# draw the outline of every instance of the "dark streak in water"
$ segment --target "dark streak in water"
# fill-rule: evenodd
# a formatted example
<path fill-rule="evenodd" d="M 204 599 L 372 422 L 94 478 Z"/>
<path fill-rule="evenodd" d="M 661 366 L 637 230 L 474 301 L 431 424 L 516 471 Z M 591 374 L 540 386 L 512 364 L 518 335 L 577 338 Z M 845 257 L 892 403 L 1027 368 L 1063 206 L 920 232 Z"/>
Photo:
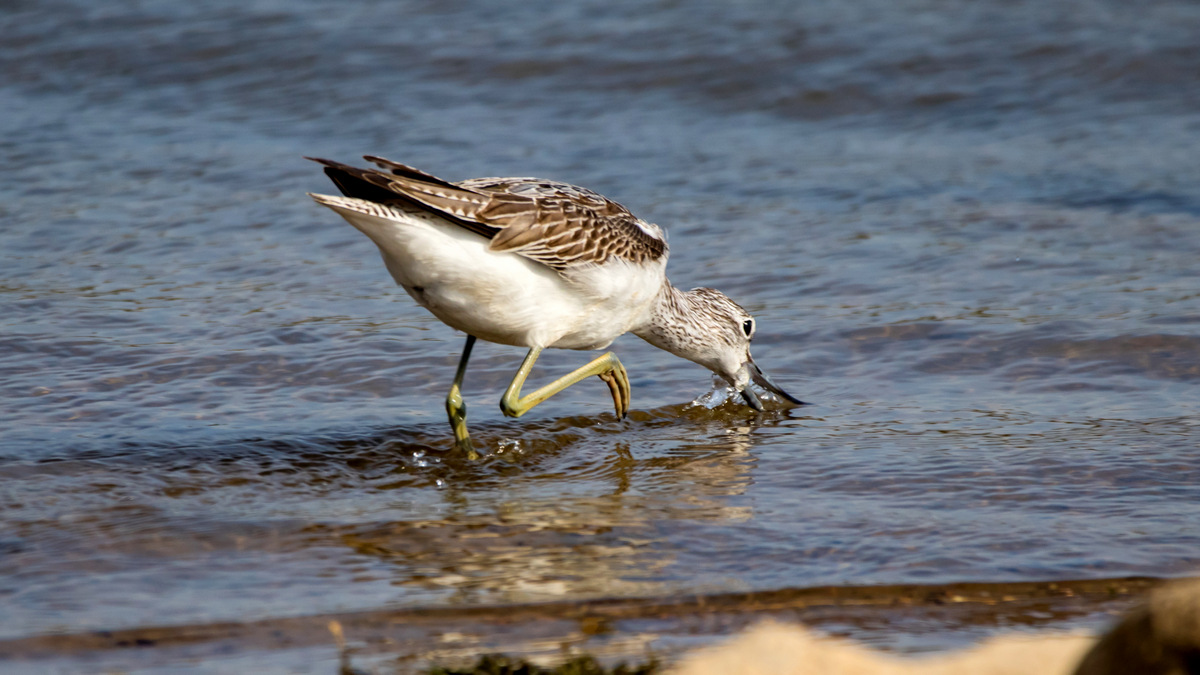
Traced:
<path fill-rule="evenodd" d="M 132 646 L 156 646 L 156 664 L 266 650 L 288 651 L 302 645 L 329 644 L 328 625 L 335 620 L 357 644 L 367 645 L 356 653 L 406 661 L 444 658 L 445 635 L 453 635 L 475 653 L 502 650 L 510 654 L 538 653 L 551 645 L 570 644 L 589 651 L 605 644 L 607 633 L 645 635 L 621 656 L 638 656 L 649 647 L 661 657 L 672 653 L 670 642 L 686 636 L 691 646 L 743 628 L 766 617 L 840 632 L 853 628 L 859 641 L 906 650 L 927 650 L 929 645 L 896 643 L 894 635 L 907 633 L 910 624 L 922 632 L 940 634 L 930 640 L 940 648 L 963 644 L 982 631 L 997 626 L 1022 627 L 1107 622 L 1106 616 L 1131 606 L 1139 596 L 1162 582 L 1147 577 L 1005 584 L 963 583 L 939 586 L 899 585 L 895 586 L 792 588 L 758 592 L 457 608 L 434 607 L 314 615 L 258 621 L 152 627 L 45 636 L 0 641 L 0 658 L 36 663 L 38 659 L 72 659 L 112 667 L 132 659 L 120 653 Z M 278 654 L 275 663 L 288 660 L 287 654 Z M 331 645 L 324 659 L 336 656 Z"/>

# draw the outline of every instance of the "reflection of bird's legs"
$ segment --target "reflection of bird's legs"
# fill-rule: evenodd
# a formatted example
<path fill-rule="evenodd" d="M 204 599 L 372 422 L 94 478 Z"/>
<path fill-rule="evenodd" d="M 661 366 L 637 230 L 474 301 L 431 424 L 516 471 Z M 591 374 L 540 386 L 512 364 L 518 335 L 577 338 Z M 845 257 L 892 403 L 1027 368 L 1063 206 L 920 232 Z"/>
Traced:
<path fill-rule="evenodd" d="M 480 457 L 474 449 L 470 439 L 466 424 L 466 407 L 461 394 L 461 387 L 468 361 L 476 338 L 468 334 L 458 367 L 454 381 L 446 399 L 446 408 L 455 438 L 455 448 L 465 453 L 468 459 L 474 460 Z"/>
<path fill-rule="evenodd" d="M 614 449 L 617 456 L 613 474 L 616 484 L 615 488 L 611 496 L 620 496 L 629 490 L 632 480 L 632 475 L 637 467 L 637 463 L 631 452 L 629 443 L 617 443 Z"/>
<path fill-rule="evenodd" d="M 592 375 L 597 375 L 609 386 L 613 399 L 618 419 L 623 418 L 628 411 L 630 402 L 631 392 L 626 370 L 614 353 L 608 352 L 577 369 L 523 397 L 520 393 L 522 387 L 542 349 L 534 346 L 528 353 L 501 400 L 500 405 L 502 412 L 508 417 L 519 417 L 551 396 Z"/>

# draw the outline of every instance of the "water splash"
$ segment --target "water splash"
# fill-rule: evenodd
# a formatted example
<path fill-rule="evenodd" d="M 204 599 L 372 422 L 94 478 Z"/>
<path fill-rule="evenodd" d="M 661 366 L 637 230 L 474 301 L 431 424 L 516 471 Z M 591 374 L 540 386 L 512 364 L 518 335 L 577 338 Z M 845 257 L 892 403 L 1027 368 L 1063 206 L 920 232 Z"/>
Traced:
<path fill-rule="evenodd" d="M 728 402 L 732 405 L 747 407 L 740 393 L 719 376 L 713 375 L 713 389 L 699 396 L 688 404 L 687 408 L 703 407 L 710 410 L 716 409 Z M 786 401 L 776 394 L 752 382 L 749 387 L 759 398 L 765 409 L 773 409 L 792 407 L 790 403 Z"/>

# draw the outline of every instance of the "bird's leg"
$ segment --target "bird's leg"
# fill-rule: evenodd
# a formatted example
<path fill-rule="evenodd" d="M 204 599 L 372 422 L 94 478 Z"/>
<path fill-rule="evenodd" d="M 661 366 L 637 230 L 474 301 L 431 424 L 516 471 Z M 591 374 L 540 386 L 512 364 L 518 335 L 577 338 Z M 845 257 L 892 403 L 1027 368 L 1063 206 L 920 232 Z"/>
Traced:
<path fill-rule="evenodd" d="M 618 419 L 623 418 L 628 411 L 631 397 L 630 386 L 626 370 L 614 353 L 608 352 L 585 365 L 525 396 L 521 396 L 521 389 L 542 349 L 534 346 L 529 352 L 501 400 L 500 405 L 502 412 L 508 417 L 518 417 L 555 394 L 593 375 L 597 375 L 609 386 L 613 399 Z"/>
<path fill-rule="evenodd" d="M 455 438 L 455 448 L 465 453 L 470 460 L 478 459 L 479 455 L 474 449 L 470 439 L 466 424 L 466 407 L 461 394 L 461 387 L 468 361 L 476 338 L 472 335 L 468 335 L 458 366 L 454 381 L 446 399 L 446 408 Z"/>

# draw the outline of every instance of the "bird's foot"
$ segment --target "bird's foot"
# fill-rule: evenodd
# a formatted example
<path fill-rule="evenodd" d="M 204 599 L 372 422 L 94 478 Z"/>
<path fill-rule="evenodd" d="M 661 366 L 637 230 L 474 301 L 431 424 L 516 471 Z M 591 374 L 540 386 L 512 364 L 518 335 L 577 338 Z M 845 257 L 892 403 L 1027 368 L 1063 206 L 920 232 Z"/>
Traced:
<path fill-rule="evenodd" d="M 479 459 L 480 455 L 476 452 L 470 439 L 466 424 L 466 406 L 458 386 L 454 385 L 446 398 L 446 408 L 451 426 L 455 437 L 455 442 L 454 446 L 457 451 L 464 453 L 469 460 Z"/>
<path fill-rule="evenodd" d="M 468 435 L 461 438 L 456 438 L 454 446 L 455 450 L 464 454 L 468 460 L 477 460 L 481 457 L 478 452 L 474 449 L 473 444 Z"/>
<path fill-rule="evenodd" d="M 631 396 L 631 388 L 626 370 L 617 357 L 610 352 L 607 356 L 611 356 L 611 369 L 597 374 L 608 386 L 613 397 L 617 418 L 622 420 L 627 414 L 630 406 Z"/>

